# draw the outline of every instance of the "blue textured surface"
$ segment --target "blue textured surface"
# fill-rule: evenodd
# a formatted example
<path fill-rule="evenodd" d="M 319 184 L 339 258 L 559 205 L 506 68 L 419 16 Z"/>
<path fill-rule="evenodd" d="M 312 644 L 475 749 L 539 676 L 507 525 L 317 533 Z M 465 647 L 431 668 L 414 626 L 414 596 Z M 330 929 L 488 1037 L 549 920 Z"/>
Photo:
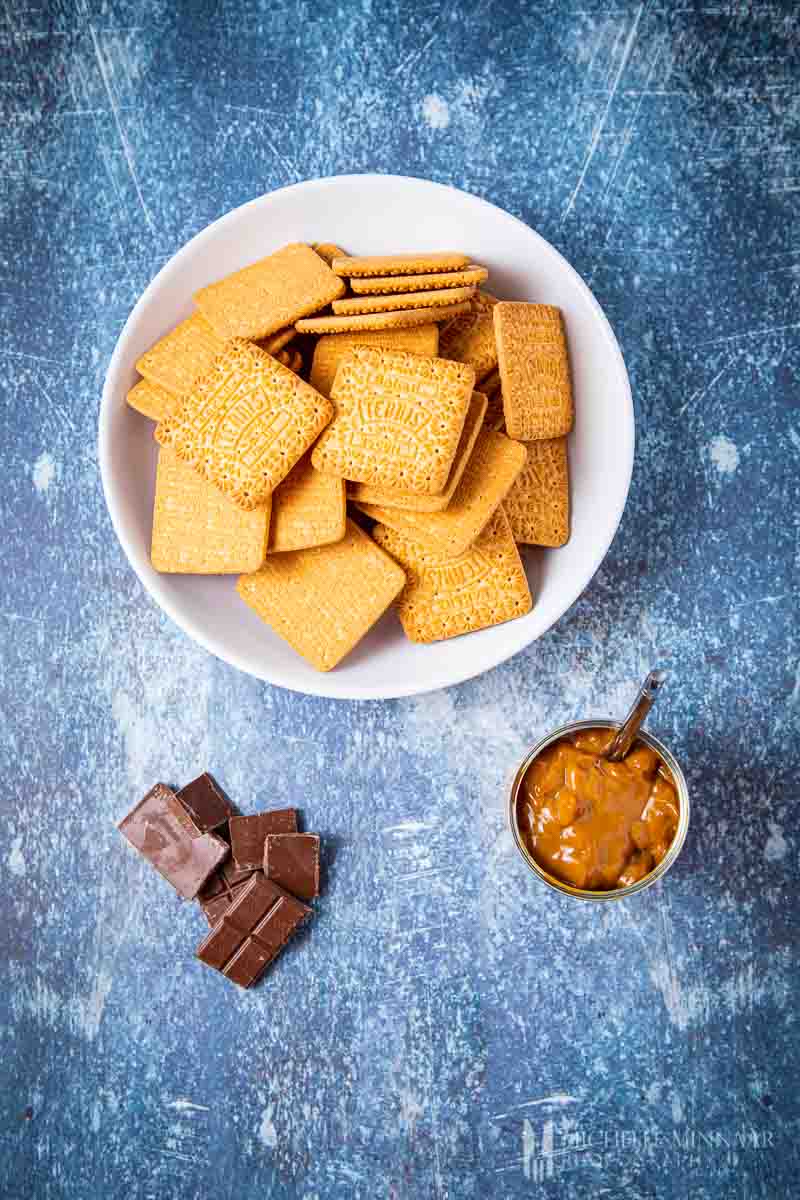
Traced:
<path fill-rule="evenodd" d="M 800 27 L 793 3 L 575 4 L 191 3 L 5 0 L 0 18 L 3 503 L 0 582 L 3 919 L 0 1192 L 11 1197 L 201 1198 L 604 1197 L 614 1200 L 790 1197 L 798 1191 L 797 852 L 799 657 L 796 627 L 800 328 Z M 398 703 L 344 704 L 283 693 L 241 675 L 197 649 L 158 612 L 126 564 L 104 511 L 94 437 L 103 373 L 121 325 L 148 279 L 185 240 L 222 212 L 268 189 L 313 176 L 361 169 L 425 175 L 490 197 L 547 236 L 589 281 L 615 327 L 632 377 L 639 433 L 633 489 L 618 537 L 589 591 L 549 634 L 502 668 L 454 690 Z M 675 669 L 652 725 L 687 763 L 695 816 L 683 855 L 665 882 L 623 904 L 588 907 L 552 895 L 524 872 L 504 826 L 502 783 L 511 764 L 540 732 L 565 719 L 623 709 L 644 669 L 658 659 Z M 280 959 L 265 986 L 245 995 L 191 960 L 205 923 L 123 847 L 112 823 L 154 779 L 184 781 L 208 765 L 246 811 L 294 793 L 325 842 L 327 883 L 314 926 Z"/>

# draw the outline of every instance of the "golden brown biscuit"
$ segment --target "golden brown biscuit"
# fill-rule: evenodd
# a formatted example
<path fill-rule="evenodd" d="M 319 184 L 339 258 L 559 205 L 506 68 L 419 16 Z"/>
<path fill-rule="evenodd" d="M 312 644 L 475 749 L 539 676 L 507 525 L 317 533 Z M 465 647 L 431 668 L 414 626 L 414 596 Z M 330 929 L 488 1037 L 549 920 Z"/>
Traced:
<path fill-rule="evenodd" d="M 486 397 L 476 390 L 472 396 L 459 443 L 445 489 L 439 494 L 427 496 L 359 483 L 349 483 L 348 496 L 352 501 L 419 512 L 438 512 L 447 509 L 460 482 L 484 422 L 487 406 Z"/>
<path fill-rule="evenodd" d="M 464 365 L 398 351 L 356 345 L 340 363 L 331 395 L 336 411 L 334 420 L 314 448 L 311 460 L 317 469 L 354 481 L 387 486 L 426 495 L 439 494 L 445 487 L 460 439 L 473 390 L 474 371 Z"/>
<path fill-rule="evenodd" d="M 405 584 L 404 571 L 352 521 L 348 521 L 344 539 L 329 545 L 269 556 L 261 570 L 253 574 L 242 575 L 237 586 L 238 593 L 257 615 L 318 670 L 329 671 L 346 656 L 377 621 Z"/>
<path fill-rule="evenodd" d="M 435 253 L 407 254 L 390 256 L 342 257 L 333 259 L 332 267 L 337 275 L 354 277 L 413 274 L 462 269 L 469 264 L 469 256 L 456 252 L 437 252 Z"/>
<path fill-rule="evenodd" d="M 167 416 L 157 427 L 155 437 L 162 445 L 172 446 L 179 456 L 245 510 L 260 508 L 333 417 L 333 405 L 291 371 L 250 342 L 234 339 L 184 398 L 178 411 Z"/>
<path fill-rule="evenodd" d="M 156 570 L 163 573 L 226 574 L 256 571 L 265 560 L 270 517 L 269 502 L 264 508 L 246 513 L 235 505 L 217 488 L 205 480 L 166 446 L 159 450 L 154 506 L 151 551 L 151 562 Z"/>
<path fill-rule="evenodd" d="M 440 337 L 440 355 L 472 365 L 476 372 L 476 378 L 479 384 L 498 365 L 492 311 L 497 302 L 493 296 L 484 292 L 478 292 L 471 303 L 470 311 L 458 317 L 442 329 Z"/>
<path fill-rule="evenodd" d="M 220 337 L 227 339 L 235 338 L 260 339 L 294 324 L 298 319 L 318 311 L 345 292 L 345 285 L 330 269 L 326 262 L 306 244 L 297 243 L 285 246 L 280 250 L 200 290 L 194 295 L 195 303 Z"/>
<path fill-rule="evenodd" d="M 357 314 L 346 316 L 323 316 L 301 320 L 296 323 L 297 332 L 322 334 L 351 332 L 358 332 L 366 330 L 388 330 L 423 325 L 431 322 L 444 321 L 467 311 L 471 302 L 466 301 L 433 308 L 409 309 L 384 313 Z"/>
<path fill-rule="evenodd" d="M 570 371 L 563 320 L 560 310 L 554 306 L 501 301 L 494 308 L 494 322 L 504 405 L 505 423 L 509 435 L 524 441 L 555 438 L 569 433 L 573 426 L 574 414 Z"/>
<path fill-rule="evenodd" d="M 500 506 L 476 542 L 457 558 L 446 557 L 427 550 L 407 537 L 383 525 L 376 526 L 372 535 L 406 570 L 407 582 L 397 601 L 397 611 L 407 637 L 413 642 L 430 643 L 486 628 L 524 615 L 532 609 L 532 601 L 525 572 L 504 511 Z"/>
<path fill-rule="evenodd" d="M 526 444 L 528 455 L 526 464 L 504 500 L 504 505 L 516 542 L 555 547 L 565 544 L 569 537 L 569 491 L 567 437 L 534 441 Z"/>

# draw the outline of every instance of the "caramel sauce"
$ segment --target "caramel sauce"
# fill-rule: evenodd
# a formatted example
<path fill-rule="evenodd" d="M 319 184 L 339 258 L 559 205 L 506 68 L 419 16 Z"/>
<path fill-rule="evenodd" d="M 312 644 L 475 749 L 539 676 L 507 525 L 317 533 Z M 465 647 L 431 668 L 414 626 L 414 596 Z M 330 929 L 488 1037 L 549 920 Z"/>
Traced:
<path fill-rule="evenodd" d="M 517 800 L 518 827 L 529 853 L 545 871 L 573 887 L 591 890 L 610 890 L 629 886 L 647 875 L 664 858 L 678 828 L 679 804 L 673 776 L 658 753 L 637 740 L 623 761 L 611 763 L 601 756 L 615 734 L 612 729 L 592 728 L 564 737 L 546 748 L 527 769 Z"/>

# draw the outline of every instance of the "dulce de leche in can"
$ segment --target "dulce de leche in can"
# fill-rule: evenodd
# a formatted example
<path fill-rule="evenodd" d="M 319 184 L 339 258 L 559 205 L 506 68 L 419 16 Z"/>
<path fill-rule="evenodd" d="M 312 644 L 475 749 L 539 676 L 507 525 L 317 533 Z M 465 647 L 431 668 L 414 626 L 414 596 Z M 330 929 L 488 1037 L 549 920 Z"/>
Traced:
<path fill-rule="evenodd" d="M 532 859 L 548 875 L 576 889 L 599 892 L 626 889 L 644 879 L 665 859 L 679 829 L 680 804 L 674 775 L 654 746 L 639 738 L 621 761 L 612 762 L 603 756 L 615 734 L 613 729 L 591 726 L 569 732 L 546 745 L 527 766 L 516 796 L 516 822 L 519 835 Z"/>

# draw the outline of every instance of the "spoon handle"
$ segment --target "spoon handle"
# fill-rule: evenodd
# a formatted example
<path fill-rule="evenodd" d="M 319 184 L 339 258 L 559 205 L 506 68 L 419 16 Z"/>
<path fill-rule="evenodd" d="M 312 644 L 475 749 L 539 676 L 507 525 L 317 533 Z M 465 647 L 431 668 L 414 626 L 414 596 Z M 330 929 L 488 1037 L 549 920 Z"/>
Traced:
<path fill-rule="evenodd" d="M 604 757 L 609 761 L 620 761 L 628 752 L 641 726 L 653 705 L 658 691 L 667 679 L 667 671 L 657 669 L 649 672 L 642 685 L 631 709 L 616 734 Z"/>

